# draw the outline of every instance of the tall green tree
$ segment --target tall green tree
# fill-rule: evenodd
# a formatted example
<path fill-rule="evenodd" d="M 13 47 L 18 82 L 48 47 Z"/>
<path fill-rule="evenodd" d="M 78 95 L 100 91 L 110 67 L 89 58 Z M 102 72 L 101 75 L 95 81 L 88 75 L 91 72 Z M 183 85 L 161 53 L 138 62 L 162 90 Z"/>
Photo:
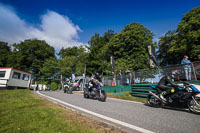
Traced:
<path fill-rule="evenodd" d="M 179 57 L 174 54 L 176 53 L 170 53 L 168 52 L 170 48 L 170 45 L 176 41 L 175 38 L 176 40 L 177 33 L 176 35 L 176 30 L 173 31 L 169 31 L 164 35 L 166 36 L 161 37 L 159 41 L 159 48 L 157 52 L 157 56 L 161 66 L 165 66 L 169 64 L 176 64 L 178 59 L 177 57 Z"/>
<path fill-rule="evenodd" d="M 44 41 L 33 39 L 35 40 L 26 40 L 17 44 L 13 44 L 14 49 L 11 55 L 9 56 L 8 61 L 9 61 L 8 66 L 16 67 L 17 68 L 32 72 L 33 76 L 37 79 L 39 79 L 40 75 L 40 70 L 42 67 L 45 60 L 50 58 L 55 57 L 55 52 L 54 48 L 49 45 Z"/>
<path fill-rule="evenodd" d="M 110 54 L 114 56 L 115 60 L 115 65 L 116 71 L 119 71 L 120 69 L 124 70 L 128 69 L 131 70 L 135 70 L 148 68 L 148 57 L 146 44 L 149 43 L 149 44 L 153 44 L 152 41 L 153 37 L 153 33 L 148 29 L 142 25 L 137 23 L 132 23 L 128 25 L 124 27 L 124 28 L 120 33 L 116 34 L 110 39 L 109 46 Z"/>
<path fill-rule="evenodd" d="M 110 39 L 115 35 L 114 31 L 112 30 L 107 30 L 109 31 L 105 32 L 103 36 L 101 36 L 97 33 L 95 33 L 95 35 L 91 37 L 90 41 L 88 42 L 89 44 L 89 48 L 88 46 L 89 51 L 87 67 L 87 72 L 91 73 L 100 72 L 104 72 L 108 73 L 110 70 L 110 59 L 109 44 Z"/>
<path fill-rule="evenodd" d="M 161 65 L 170 65 L 180 63 L 184 55 L 188 55 L 189 56 L 191 61 L 195 61 L 198 60 L 198 56 L 200 53 L 200 7 L 195 7 L 197 8 L 194 8 L 190 11 L 184 15 L 176 30 L 175 31 L 177 32 L 167 32 L 165 36 L 160 38 L 159 47 L 159 57 L 161 61 Z M 162 55 L 163 53 L 163 57 Z"/>
<path fill-rule="evenodd" d="M 0 67 L 5 67 L 6 66 L 8 62 L 7 63 L 8 57 L 11 53 L 11 49 L 9 45 L 8 44 L 8 43 L 0 41 Z"/>
<path fill-rule="evenodd" d="M 61 59 L 61 67 L 60 65 L 61 72 L 64 77 L 70 77 L 72 73 L 76 75 L 82 75 L 84 73 L 84 69 L 85 65 L 87 62 L 87 55 L 86 48 L 82 46 L 78 47 L 74 46 L 75 47 L 64 48 L 66 49 L 62 48 L 60 51 L 58 55 L 60 55 Z"/>
<path fill-rule="evenodd" d="M 43 64 L 42 68 L 40 70 L 41 79 L 45 81 L 51 81 L 55 79 L 59 79 L 60 75 L 60 63 L 58 59 L 54 58 L 49 58 L 51 59 L 46 59 L 44 63 Z"/>

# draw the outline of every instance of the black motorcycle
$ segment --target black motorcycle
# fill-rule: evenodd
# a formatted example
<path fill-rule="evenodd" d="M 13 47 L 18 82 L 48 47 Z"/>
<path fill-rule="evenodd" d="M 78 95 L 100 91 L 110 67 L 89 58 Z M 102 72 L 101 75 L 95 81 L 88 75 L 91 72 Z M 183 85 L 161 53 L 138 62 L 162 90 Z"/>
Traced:
<path fill-rule="evenodd" d="M 87 87 L 89 86 L 87 84 L 85 89 L 84 87 L 84 98 L 98 99 L 100 101 L 105 102 L 107 97 L 107 96 L 106 92 L 102 89 L 102 85 L 98 82 L 96 85 L 91 88 Z"/>
<path fill-rule="evenodd" d="M 150 91 L 148 92 L 150 93 L 147 98 L 147 103 L 149 106 L 156 107 L 168 106 L 175 105 L 184 105 L 192 112 L 198 114 L 200 114 L 200 95 L 199 97 L 200 91 L 200 87 L 199 85 L 195 85 L 187 83 L 185 83 L 184 82 L 183 87 L 179 88 L 178 87 L 179 91 L 177 91 L 173 94 L 169 94 L 165 96 L 166 100 L 167 101 L 163 101 L 159 96 L 159 95 L 162 91 L 156 86 L 152 86 L 152 89 L 156 90 L 154 91 L 156 92 Z"/>

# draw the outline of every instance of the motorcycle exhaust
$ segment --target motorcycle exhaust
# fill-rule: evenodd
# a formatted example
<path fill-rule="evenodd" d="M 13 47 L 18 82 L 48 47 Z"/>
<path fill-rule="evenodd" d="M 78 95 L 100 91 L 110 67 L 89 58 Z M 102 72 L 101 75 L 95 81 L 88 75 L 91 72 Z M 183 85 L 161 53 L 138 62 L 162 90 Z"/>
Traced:
<path fill-rule="evenodd" d="M 149 92 L 150 94 L 154 96 L 161 101 L 165 103 L 167 102 L 164 101 L 158 96 L 154 93 L 150 91 Z"/>

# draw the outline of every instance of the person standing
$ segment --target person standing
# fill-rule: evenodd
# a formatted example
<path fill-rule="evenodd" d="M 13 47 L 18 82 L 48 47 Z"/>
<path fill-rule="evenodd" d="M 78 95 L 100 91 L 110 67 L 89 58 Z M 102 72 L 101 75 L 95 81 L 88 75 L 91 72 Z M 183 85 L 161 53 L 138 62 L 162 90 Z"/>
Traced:
<path fill-rule="evenodd" d="M 123 83 L 123 82 L 122 79 L 123 81 L 122 77 L 123 79 L 122 74 L 122 70 L 120 69 L 119 73 L 120 81 L 120 85 L 124 84 Z"/>
<path fill-rule="evenodd" d="M 131 74 L 130 70 L 126 69 L 126 83 L 128 86 L 131 82 L 130 83 L 131 79 Z"/>
<path fill-rule="evenodd" d="M 183 66 L 185 73 L 186 80 L 191 80 L 191 61 L 187 58 L 189 57 L 185 55 L 181 62 L 181 63 Z"/>

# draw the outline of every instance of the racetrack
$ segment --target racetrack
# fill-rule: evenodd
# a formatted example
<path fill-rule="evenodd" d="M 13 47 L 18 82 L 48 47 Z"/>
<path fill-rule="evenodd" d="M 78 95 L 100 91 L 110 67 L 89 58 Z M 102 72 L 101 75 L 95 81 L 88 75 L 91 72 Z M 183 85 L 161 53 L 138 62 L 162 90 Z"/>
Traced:
<path fill-rule="evenodd" d="M 200 132 L 200 115 L 198 115 L 191 113 L 187 110 L 182 110 L 162 108 L 153 108 L 146 105 L 142 103 L 120 100 L 114 99 L 109 97 L 106 102 L 99 102 L 98 100 L 86 99 L 83 98 L 83 95 L 79 94 L 67 94 L 62 92 L 52 91 L 43 91 L 42 94 L 58 99 L 64 103 L 68 103 L 70 107 L 83 113 L 85 113 L 103 120 L 110 123 L 114 124 L 123 128 L 130 132 L 137 132 L 135 131 L 145 132 L 149 131 L 167 133 L 171 132 L 190 133 L 196 133 Z M 122 124 L 124 123 L 130 125 L 130 127 Z M 84 110 L 90 111 L 86 113 Z M 93 111 L 93 114 L 89 113 Z M 104 118 L 100 116 L 106 116 Z"/>

